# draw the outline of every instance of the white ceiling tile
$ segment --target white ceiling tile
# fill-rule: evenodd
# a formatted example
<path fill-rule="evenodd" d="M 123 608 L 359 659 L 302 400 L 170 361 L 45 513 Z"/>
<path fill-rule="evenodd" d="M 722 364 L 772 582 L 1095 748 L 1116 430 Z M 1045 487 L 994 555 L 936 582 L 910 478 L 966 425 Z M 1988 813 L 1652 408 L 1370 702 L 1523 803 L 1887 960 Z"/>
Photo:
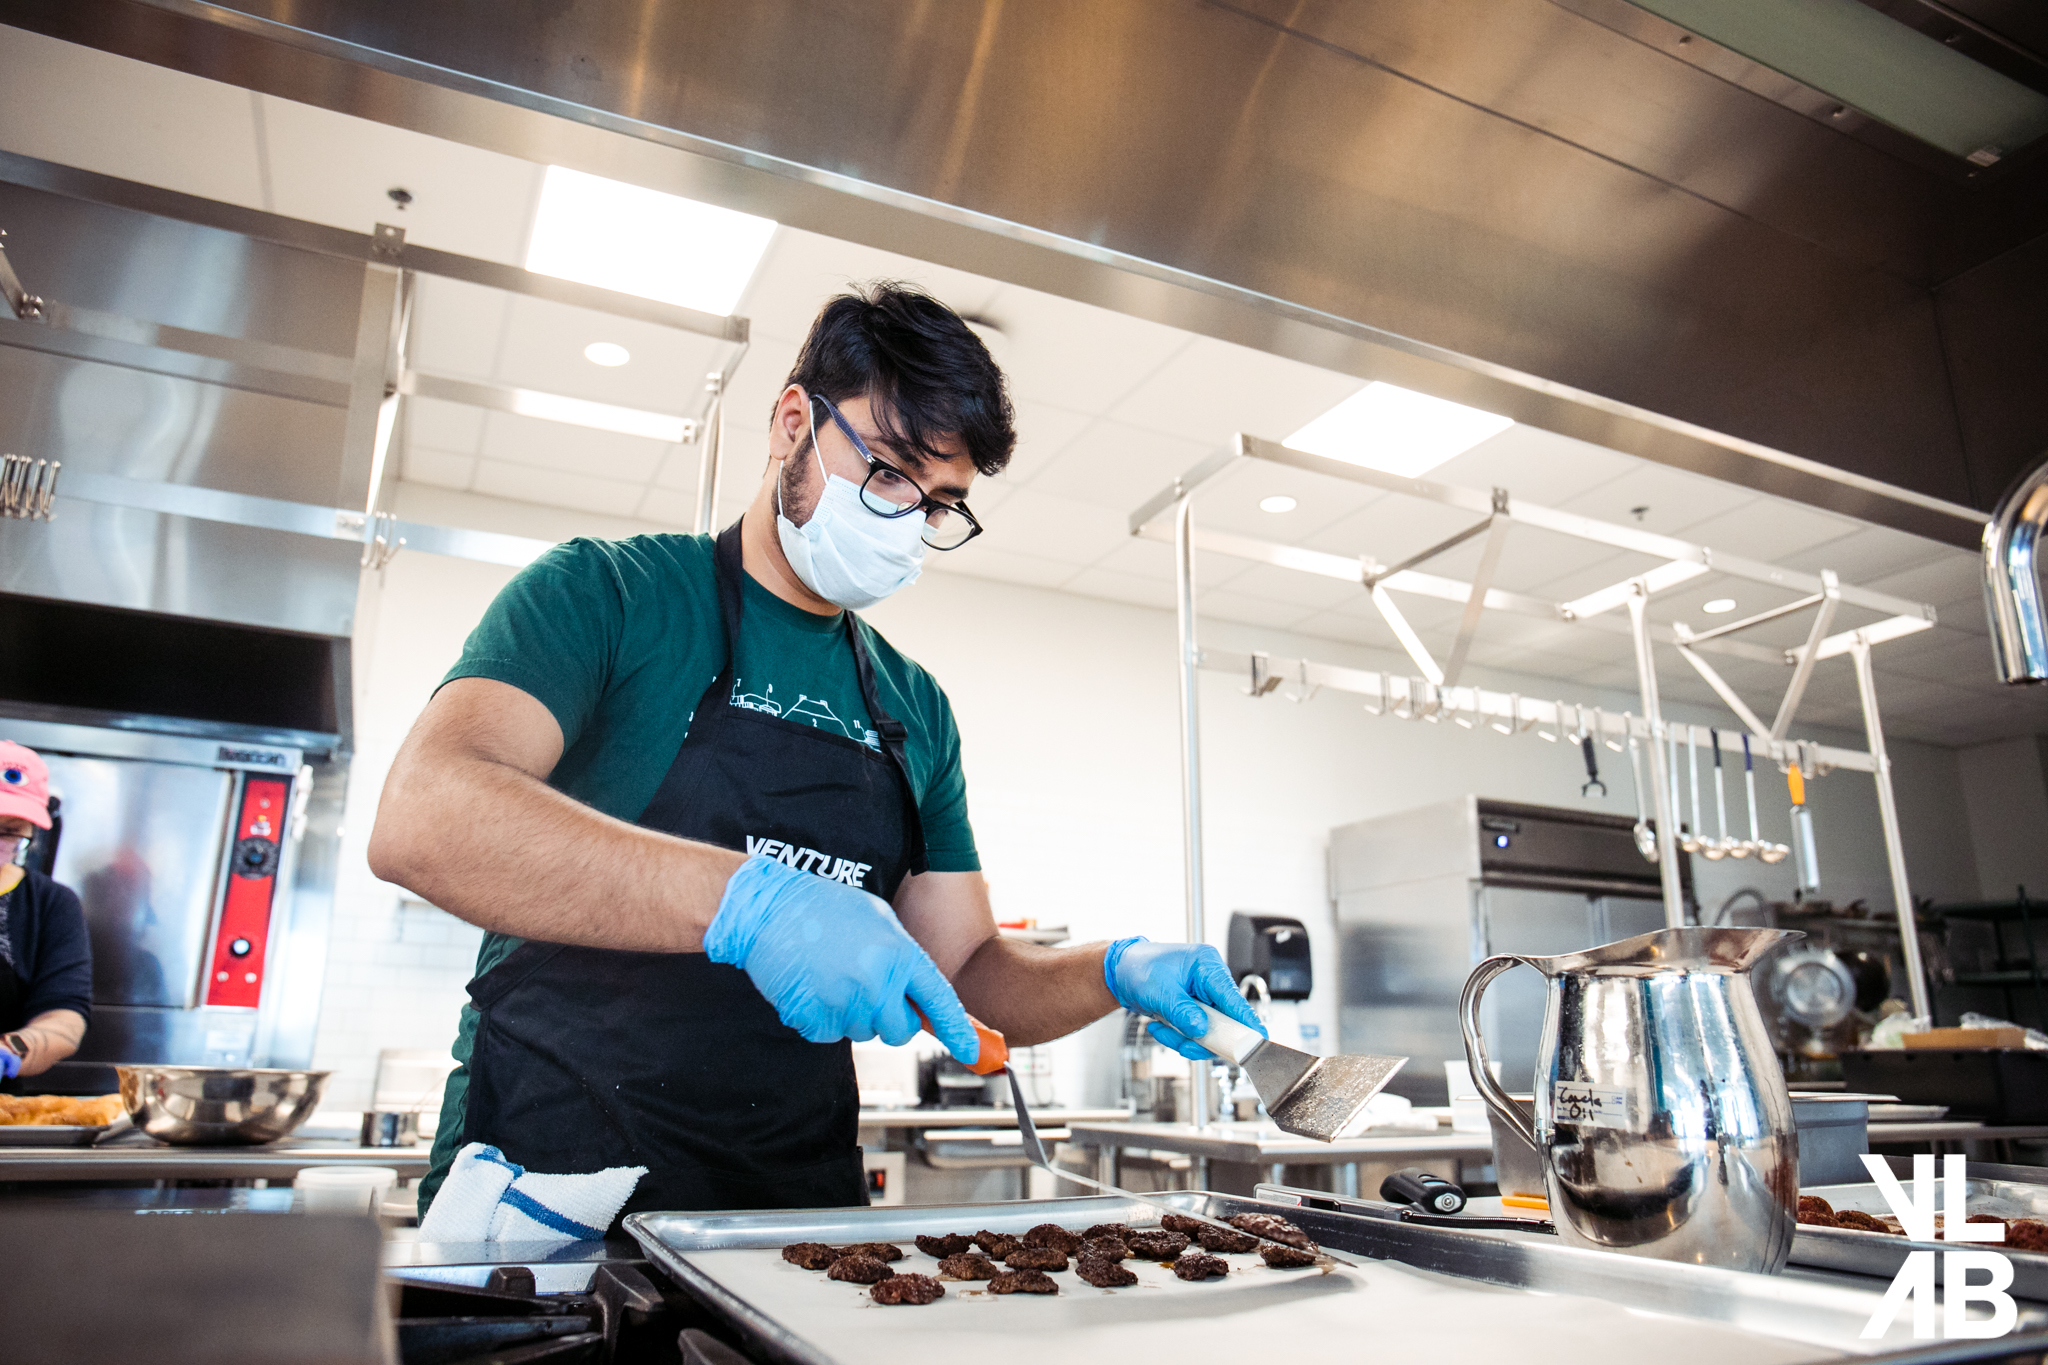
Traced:
<path fill-rule="evenodd" d="M 1383 565 L 1391 565 L 1474 524 L 1480 518 L 1467 511 L 1400 495 L 1389 495 L 1303 539 L 1306 547 L 1338 554 L 1369 557 Z M 1421 572 L 1438 572 L 1432 564 L 1424 564 Z"/>
<path fill-rule="evenodd" d="M 1978 557 L 1971 552 L 1886 527 L 1862 525 L 1849 535 L 1808 550 L 1785 555 L 1771 561 L 1786 567 L 1814 573 L 1823 568 L 1833 569 L 1846 583 L 1862 585 L 1872 580 L 1947 558 L 1960 557 L 1974 564 Z"/>
<path fill-rule="evenodd" d="M 694 488 L 685 491 L 656 487 L 651 487 L 645 490 L 635 513 L 640 519 L 675 530 L 687 532 L 693 529 L 696 507 Z"/>
<path fill-rule="evenodd" d="M 409 360 L 413 368 L 431 373 L 479 381 L 490 381 L 504 333 L 511 295 L 482 286 L 431 275 L 418 275 L 413 321 L 409 334 Z"/>
<path fill-rule="evenodd" d="M 736 311 L 750 320 L 756 332 L 795 342 L 803 339 L 825 302 L 855 285 L 884 280 L 898 280 L 920 287 L 956 311 L 969 314 L 981 312 L 998 287 L 994 280 L 870 247 L 784 226 L 779 228 Z"/>
<path fill-rule="evenodd" d="M 1560 509 L 1626 527 L 1636 527 L 1661 534 L 1679 535 L 1684 528 L 1760 499 L 1753 491 L 1643 461 L 1632 461 L 1629 471 L 1565 501 Z M 1634 509 L 1644 508 L 1639 517 Z"/>
<path fill-rule="evenodd" d="M 486 414 L 481 453 L 491 460 L 510 462 L 541 469 L 646 484 L 669 447 L 660 441 L 493 411 Z"/>
<path fill-rule="evenodd" d="M 380 222 L 404 228 L 409 243 L 521 266 L 544 167 L 531 162 L 382 123 L 269 96 L 260 96 L 276 212 L 365 234 Z M 401 210 L 386 194 L 397 187 L 412 194 L 412 204 Z"/>
<path fill-rule="evenodd" d="M 245 90 L 10 27 L 0 41 L 0 144 L 9 151 L 108 175 L 253 208 L 266 208 L 254 123 L 254 96 Z"/>
<path fill-rule="evenodd" d="M 1098 568 L 1087 568 L 1078 572 L 1066 582 L 1062 590 L 1071 593 L 1160 609 L 1172 610 L 1175 600 L 1174 588 L 1170 583 L 1118 573 Z"/>
<path fill-rule="evenodd" d="M 473 455 L 443 451 L 412 444 L 404 453 L 401 465 L 401 477 L 408 481 L 455 489 L 468 489 L 474 474 L 477 461 Z"/>
<path fill-rule="evenodd" d="M 999 511 L 985 522 L 984 534 L 958 553 L 971 555 L 979 546 L 1071 563 L 1078 567 L 1095 561 L 1131 538 L 1122 515 L 1097 505 L 1045 494 L 1030 487 L 1013 491 Z"/>
<path fill-rule="evenodd" d="M 1126 536 L 1118 545 L 1093 562 L 1092 566 L 1166 583 L 1176 582 L 1173 547 L 1163 542 Z M 1234 583 L 1249 567 L 1246 561 L 1205 551 L 1196 551 L 1195 578 L 1198 600 L 1211 589 Z"/>
<path fill-rule="evenodd" d="M 474 407 L 428 398 L 411 397 L 404 400 L 407 436 L 410 442 L 444 451 L 475 454 L 482 434 L 484 411 Z"/>
<path fill-rule="evenodd" d="M 1210 447 L 1222 447 L 1239 431 L 1280 441 L 1366 385 L 1363 380 L 1222 341 L 1198 336 L 1123 398 L 1107 415 L 1127 423 L 1161 430 Z"/>
<path fill-rule="evenodd" d="M 1365 595 L 1365 589 L 1359 584 L 1264 564 L 1251 563 L 1229 580 L 1230 591 L 1319 612 L 1329 610 L 1346 603 L 1354 603 Z"/>
<path fill-rule="evenodd" d="M 1942 609 L 1942 623 L 1968 629 L 1956 616 L 1972 616 L 1983 629 L 1983 589 L 1979 556 L 1965 552 L 1874 579 L 1859 585 L 1914 601 L 1931 603 Z"/>
<path fill-rule="evenodd" d="M 1191 340 L 1187 333 L 1166 326 L 1016 286 L 1001 287 L 983 311 L 1007 335 L 1005 368 L 1013 395 L 1101 416 Z"/>
<path fill-rule="evenodd" d="M 1200 594 L 1197 607 L 1198 618 L 1227 621 L 1276 629 L 1290 629 L 1297 623 L 1315 614 L 1311 609 L 1241 593 L 1230 588 Z"/>
<path fill-rule="evenodd" d="M 1184 439 L 1107 420 L 1097 420 L 1069 442 L 1063 452 L 1030 480 L 1029 487 L 1036 491 L 1093 503 L 1126 518 L 1130 512 L 1207 454 L 1204 448 Z"/>
<path fill-rule="evenodd" d="M 499 381 L 514 386 L 651 411 L 695 416 L 705 404 L 705 375 L 729 348 L 715 339 L 529 296 L 513 296 L 494 374 Z M 585 346 L 598 340 L 623 345 L 632 357 L 624 366 L 606 367 L 591 363 L 584 355 Z"/>
<path fill-rule="evenodd" d="M 926 555 L 926 567 L 934 571 L 1043 588 L 1058 588 L 1078 572 L 1073 564 L 1033 555 L 1014 553 L 987 547 L 977 542 L 956 552 Z"/>
<path fill-rule="evenodd" d="M 1196 498 L 1194 513 L 1196 525 L 1283 544 L 1310 545 L 1315 534 L 1354 513 L 1392 496 L 1377 489 L 1254 458 L 1240 461 L 1202 487 Z M 1268 512 L 1259 505 L 1266 498 L 1281 496 L 1294 498 L 1297 506 L 1286 512 Z"/>
<path fill-rule="evenodd" d="M 1512 500 L 1552 508 L 1628 472 L 1638 462 L 1631 457 L 1576 439 L 1518 424 L 1445 463 L 1426 476 L 1434 482 L 1478 488 L 1505 487 Z"/>
<path fill-rule="evenodd" d="M 1332 612 L 1310 614 L 1290 627 L 1294 632 L 1317 638 L 1384 648 L 1399 648 L 1391 635 L 1383 626 L 1360 618 Z"/>
<path fill-rule="evenodd" d="M 634 516 L 644 492 L 640 485 L 576 473 L 486 459 L 479 461 L 474 482 L 474 491 L 513 500 L 619 516 Z"/>
<path fill-rule="evenodd" d="M 1027 484 L 1068 447 L 1093 420 L 1086 415 L 1045 403 L 1018 397 L 1013 399 L 1018 444 L 1010 464 L 995 479 L 1008 484 Z"/>
<path fill-rule="evenodd" d="M 1681 537 L 1720 552 L 1778 563 L 1794 553 L 1811 552 L 1825 557 L 1825 545 L 1843 539 L 1856 530 L 1858 524 L 1846 518 L 1778 498 L 1758 497 L 1738 508 L 1702 517 L 1683 526 Z"/>

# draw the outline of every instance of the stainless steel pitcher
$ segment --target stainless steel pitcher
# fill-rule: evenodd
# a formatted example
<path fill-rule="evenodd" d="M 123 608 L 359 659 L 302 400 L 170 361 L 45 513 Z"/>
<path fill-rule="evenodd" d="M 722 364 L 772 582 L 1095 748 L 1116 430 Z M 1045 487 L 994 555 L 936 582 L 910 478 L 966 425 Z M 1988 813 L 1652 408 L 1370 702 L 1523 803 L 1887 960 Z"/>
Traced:
<path fill-rule="evenodd" d="M 1543 1161 L 1551 1217 L 1561 1241 L 1568 1245 L 1772 1274 L 1783 1268 L 1794 1236 L 1798 1180 L 1797 1133 L 1785 1080 L 1746 974 L 1768 948 L 1799 933 L 1751 928 L 1680 928 L 1653 932 L 1577 953 L 1548 957 L 1500 955 L 1482 961 L 1467 979 L 1460 1008 L 1470 1073 L 1495 1116 L 1529 1141 Z M 1534 1127 L 1491 1074 L 1480 1035 L 1478 1008 L 1487 983 L 1518 964 L 1533 966 L 1548 978 L 1547 1005 L 1536 1073 Z"/>

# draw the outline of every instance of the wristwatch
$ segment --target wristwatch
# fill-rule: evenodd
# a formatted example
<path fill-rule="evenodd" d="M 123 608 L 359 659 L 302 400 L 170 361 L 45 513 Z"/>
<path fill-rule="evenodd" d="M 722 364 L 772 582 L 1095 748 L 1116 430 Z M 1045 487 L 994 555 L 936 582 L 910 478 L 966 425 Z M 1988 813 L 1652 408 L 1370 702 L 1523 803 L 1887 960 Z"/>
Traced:
<path fill-rule="evenodd" d="M 0 1038 L 1 1043 L 22 1058 L 26 1058 L 30 1049 L 26 1041 L 19 1032 L 10 1032 Z"/>

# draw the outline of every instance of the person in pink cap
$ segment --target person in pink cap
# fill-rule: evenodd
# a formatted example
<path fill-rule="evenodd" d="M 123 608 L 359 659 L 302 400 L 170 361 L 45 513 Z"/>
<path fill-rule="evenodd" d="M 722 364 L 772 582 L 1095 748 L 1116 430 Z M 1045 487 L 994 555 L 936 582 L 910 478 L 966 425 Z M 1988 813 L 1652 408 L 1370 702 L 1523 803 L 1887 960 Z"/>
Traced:
<path fill-rule="evenodd" d="M 35 1076 L 77 1051 L 90 1017 L 92 971 L 89 938 L 80 900 L 71 889 L 19 864 L 22 854 L 39 832 L 50 830 L 48 767 L 33 750 L 11 741 L 0 741 L 0 1079 Z"/>

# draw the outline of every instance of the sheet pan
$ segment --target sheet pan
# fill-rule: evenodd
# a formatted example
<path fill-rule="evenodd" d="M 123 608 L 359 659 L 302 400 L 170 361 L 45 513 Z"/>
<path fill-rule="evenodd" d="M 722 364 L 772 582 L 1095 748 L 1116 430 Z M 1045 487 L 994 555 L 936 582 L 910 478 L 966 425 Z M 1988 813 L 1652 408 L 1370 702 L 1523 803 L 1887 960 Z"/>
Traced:
<path fill-rule="evenodd" d="M 1887 1283 L 1912 1251 L 1940 1251 L 1948 1246 L 1944 1242 L 1917 1242 L 1902 1236 L 1800 1225 L 1789 1260 L 1795 1264 L 1881 1277 Z M 2004 1218 L 2033 1218 L 2048 1221 L 2048 1184 L 1974 1177 L 1966 1181 L 1968 1214 L 1982 1213 Z M 1971 1248 L 2004 1252 L 2013 1264 L 2014 1277 L 2010 1292 L 2020 1298 L 2048 1303 L 2048 1253 L 2018 1251 L 1996 1243 L 1978 1243 Z M 1890 1215 L 1891 1209 L 1874 1183 L 1805 1187 L 1801 1194 L 1822 1197 L 1838 1210 L 1852 1209 L 1876 1215 Z M 1915 1182 L 1903 1175 L 1900 1182 L 1910 1196 Z M 1936 1206 L 1944 1211 L 1945 1195 L 1937 1195 Z"/>
<path fill-rule="evenodd" d="M 897 1269 L 934 1273 L 935 1266 L 911 1245 L 916 1233 L 1020 1231 L 1047 1220 L 1075 1229 L 1102 1221 L 1153 1222 L 1147 1206 L 1111 1196 L 983 1204 L 731 1213 L 643 1213 L 624 1222 L 651 1258 L 740 1333 L 760 1356 L 790 1365 L 924 1365 L 999 1349 L 1004 1359 L 1025 1359 L 1028 1352 L 1073 1365 L 1121 1365 L 1144 1358 L 1242 1358 L 1284 1341 L 1289 1362 L 1420 1361 L 1494 1357 L 1534 1365 L 1684 1352 L 1695 1359 L 1742 1359 L 1746 1365 L 1786 1365 L 1913 1348 L 1905 1320 L 1885 1342 L 1862 1342 L 1858 1335 L 1881 1300 L 1881 1288 L 1841 1288 L 1418 1227 L 1201 1192 L 1168 1195 L 1181 1208 L 1218 1217 L 1255 1209 L 1283 1212 L 1326 1246 L 1361 1261 L 1356 1269 L 1271 1272 L 1254 1256 L 1236 1256 L 1227 1280 L 1187 1285 L 1156 1264 L 1136 1265 L 1140 1286 L 1101 1292 L 1061 1273 L 1059 1296 L 992 1296 L 978 1283 L 948 1283 L 946 1298 L 927 1308 L 878 1306 L 859 1288 L 781 1262 L 779 1247 L 797 1241 L 893 1240 L 907 1251 Z M 2022 1330 L 2048 1329 L 2048 1316 L 2036 1315 Z"/>
<path fill-rule="evenodd" d="M 58 1148 L 91 1147 L 106 1138 L 129 1128 L 132 1122 L 125 1112 L 108 1124 L 93 1126 L 63 1125 L 0 1125 L 0 1148 Z"/>

